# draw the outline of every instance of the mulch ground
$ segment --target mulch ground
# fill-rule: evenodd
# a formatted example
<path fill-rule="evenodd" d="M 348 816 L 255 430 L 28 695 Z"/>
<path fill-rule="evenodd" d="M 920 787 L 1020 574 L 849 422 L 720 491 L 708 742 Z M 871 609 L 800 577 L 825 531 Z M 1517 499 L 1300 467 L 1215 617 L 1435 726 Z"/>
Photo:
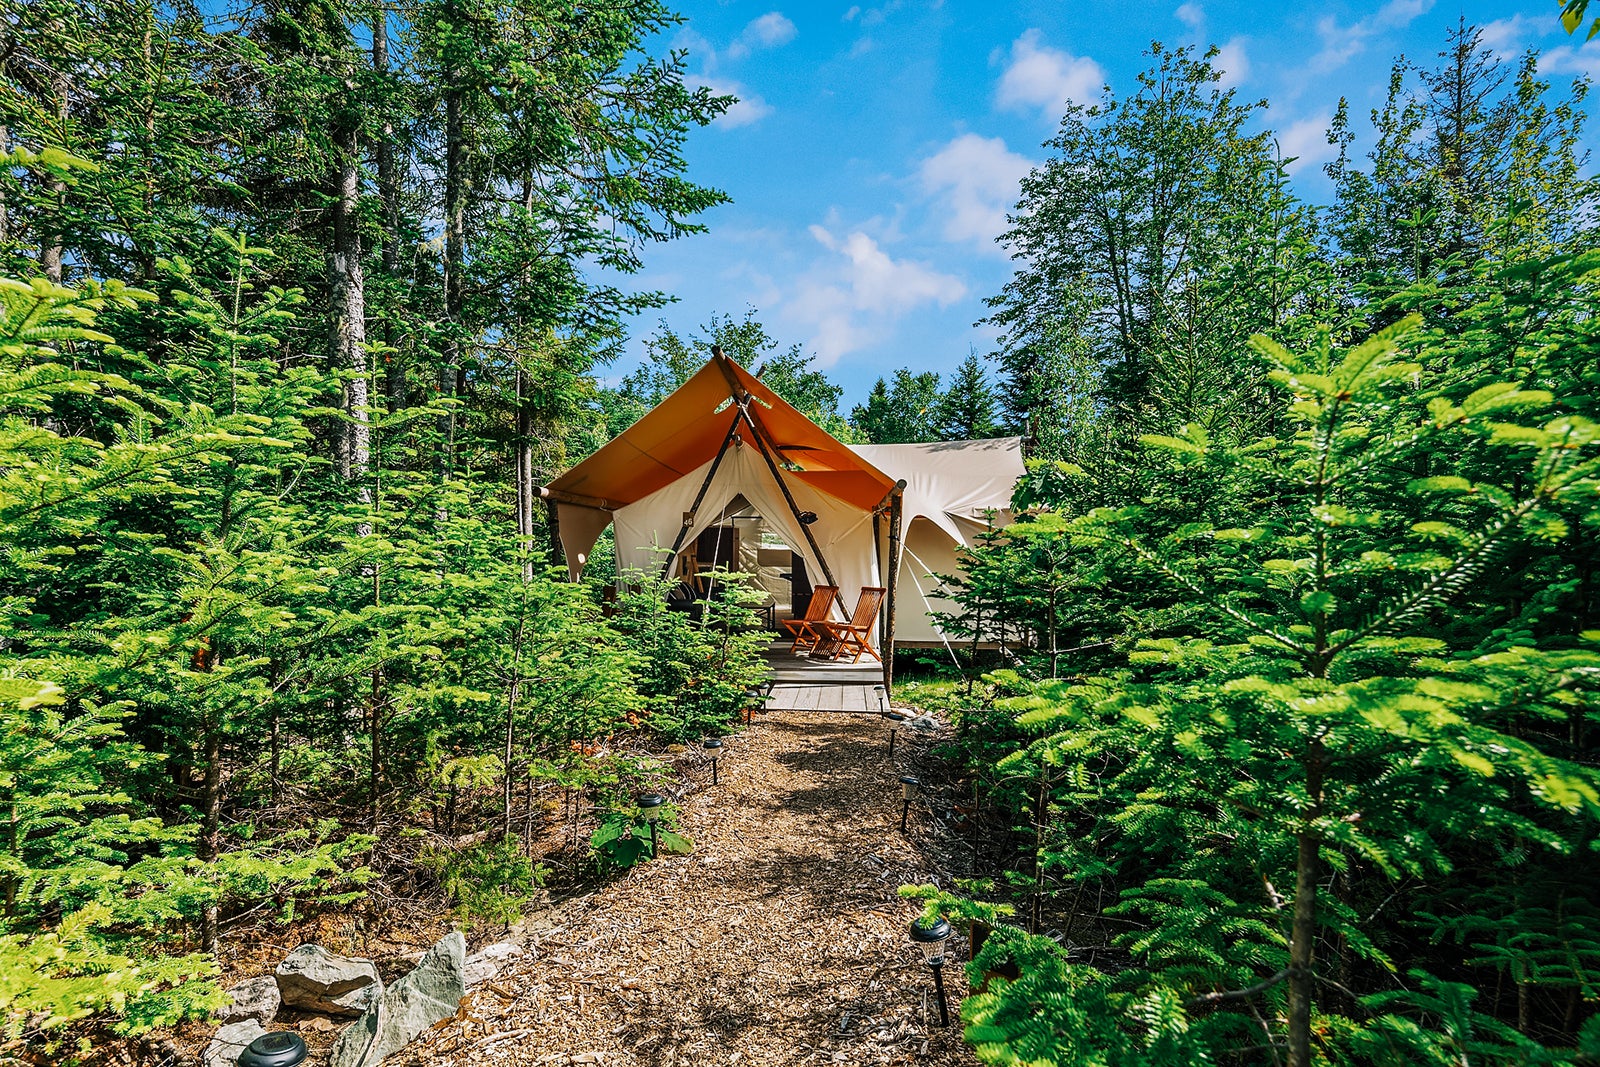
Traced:
<path fill-rule="evenodd" d="M 918 909 L 895 894 L 902 883 L 947 882 L 939 863 L 945 831 L 926 806 L 912 805 L 910 832 L 901 836 L 899 775 L 915 769 L 928 740 L 903 741 L 891 763 L 877 716 L 773 711 L 726 744 L 718 787 L 711 787 L 709 764 L 696 768 L 671 798 L 680 808 L 680 829 L 695 841 L 694 853 L 646 863 L 604 888 L 538 916 L 526 928 L 530 954 L 469 995 L 457 1019 L 435 1028 L 389 1062 L 397 1065 L 560 1064 L 650 1065 L 973 1064 L 956 1019 L 941 1029 L 929 971 L 906 932 Z M 950 940 L 951 958 L 945 969 L 952 1015 L 965 991 L 963 937 Z"/>

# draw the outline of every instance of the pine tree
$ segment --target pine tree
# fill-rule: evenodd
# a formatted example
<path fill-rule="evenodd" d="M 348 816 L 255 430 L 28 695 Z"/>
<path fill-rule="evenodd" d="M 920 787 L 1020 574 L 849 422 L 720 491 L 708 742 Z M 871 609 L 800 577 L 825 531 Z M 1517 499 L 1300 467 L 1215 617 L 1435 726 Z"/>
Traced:
<path fill-rule="evenodd" d="M 976 440 L 995 436 L 998 430 L 995 420 L 996 403 L 984 369 L 976 352 L 972 352 L 958 367 L 942 399 L 940 415 L 942 438 L 949 440 Z"/>

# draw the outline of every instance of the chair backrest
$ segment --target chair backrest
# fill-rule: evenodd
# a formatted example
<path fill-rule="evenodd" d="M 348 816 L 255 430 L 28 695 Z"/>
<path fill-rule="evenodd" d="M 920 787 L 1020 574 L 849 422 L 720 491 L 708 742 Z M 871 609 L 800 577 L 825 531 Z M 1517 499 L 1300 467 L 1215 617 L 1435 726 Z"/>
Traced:
<path fill-rule="evenodd" d="M 863 628 L 868 626 L 874 621 L 887 590 L 882 587 L 862 587 L 851 623 L 854 628 Z"/>
<path fill-rule="evenodd" d="M 805 617 L 806 621 L 814 622 L 823 620 L 828 618 L 838 593 L 838 586 L 814 586 Z"/>

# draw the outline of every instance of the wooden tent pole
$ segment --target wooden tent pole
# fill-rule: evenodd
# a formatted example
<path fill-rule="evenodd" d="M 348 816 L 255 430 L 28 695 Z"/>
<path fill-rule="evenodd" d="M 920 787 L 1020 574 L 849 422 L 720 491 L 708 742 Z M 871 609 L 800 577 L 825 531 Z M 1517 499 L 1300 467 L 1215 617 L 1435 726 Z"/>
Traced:
<path fill-rule="evenodd" d="M 825 558 L 807 523 L 801 519 L 801 512 L 771 452 L 765 430 L 749 409 L 750 396 L 730 369 L 719 346 L 713 349 L 713 358 L 727 380 L 737 409 L 750 427 L 759 452 L 766 463 L 822 570 L 828 585 L 837 587 L 837 583 Z"/>
<path fill-rule="evenodd" d="M 837 583 L 825 558 L 809 526 L 801 517 L 801 512 L 766 442 L 764 431 L 750 414 L 746 405 L 742 402 L 738 407 L 752 430 L 758 449 L 780 489 L 792 513 L 821 567 L 829 585 L 837 587 Z"/>
<path fill-rule="evenodd" d="M 626 505 L 622 503 L 602 498 L 593 497 L 552 488 L 548 486 L 541 486 L 538 490 L 540 497 L 549 501 L 607 511 L 617 511 Z"/>
<path fill-rule="evenodd" d="M 682 547 L 693 521 L 693 517 L 698 511 L 710 487 L 719 467 L 735 436 L 740 421 L 736 417 L 731 420 L 729 429 L 704 479 L 684 521 L 680 528 L 661 572 L 661 579 L 665 581 Z"/>
<path fill-rule="evenodd" d="M 890 501 L 889 520 L 889 568 L 886 599 L 887 637 L 880 646 L 886 699 L 892 699 L 893 689 L 896 613 L 896 592 L 901 553 L 903 492 L 906 482 L 901 480 L 893 491 Z"/>
<path fill-rule="evenodd" d="M 883 548 L 881 536 L 881 515 L 879 509 L 874 509 L 871 516 L 872 526 L 872 533 L 875 561 L 878 565 L 880 581 L 884 577 L 883 562 Z M 887 634 L 887 613 L 880 613 L 878 620 L 878 641 L 880 650 L 884 645 Z"/>

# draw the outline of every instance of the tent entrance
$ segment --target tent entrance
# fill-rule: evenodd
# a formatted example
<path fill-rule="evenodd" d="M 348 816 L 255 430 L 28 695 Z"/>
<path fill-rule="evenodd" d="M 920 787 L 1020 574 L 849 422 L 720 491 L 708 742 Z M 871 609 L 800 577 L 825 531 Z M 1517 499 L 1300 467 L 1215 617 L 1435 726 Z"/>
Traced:
<path fill-rule="evenodd" d="M 680 553 L 676 561 L 676 573 L 701 598 L 712 595 L 717 570 L 733 574 L 763 598 L 754 607 L 767 621 L 769 628 L 776 628 L 778 620 L 804 614 L 809 604 L 812 588 L 804 555 L 741 494 L 734 497 L 713 524 L 700 531 Z"/>

